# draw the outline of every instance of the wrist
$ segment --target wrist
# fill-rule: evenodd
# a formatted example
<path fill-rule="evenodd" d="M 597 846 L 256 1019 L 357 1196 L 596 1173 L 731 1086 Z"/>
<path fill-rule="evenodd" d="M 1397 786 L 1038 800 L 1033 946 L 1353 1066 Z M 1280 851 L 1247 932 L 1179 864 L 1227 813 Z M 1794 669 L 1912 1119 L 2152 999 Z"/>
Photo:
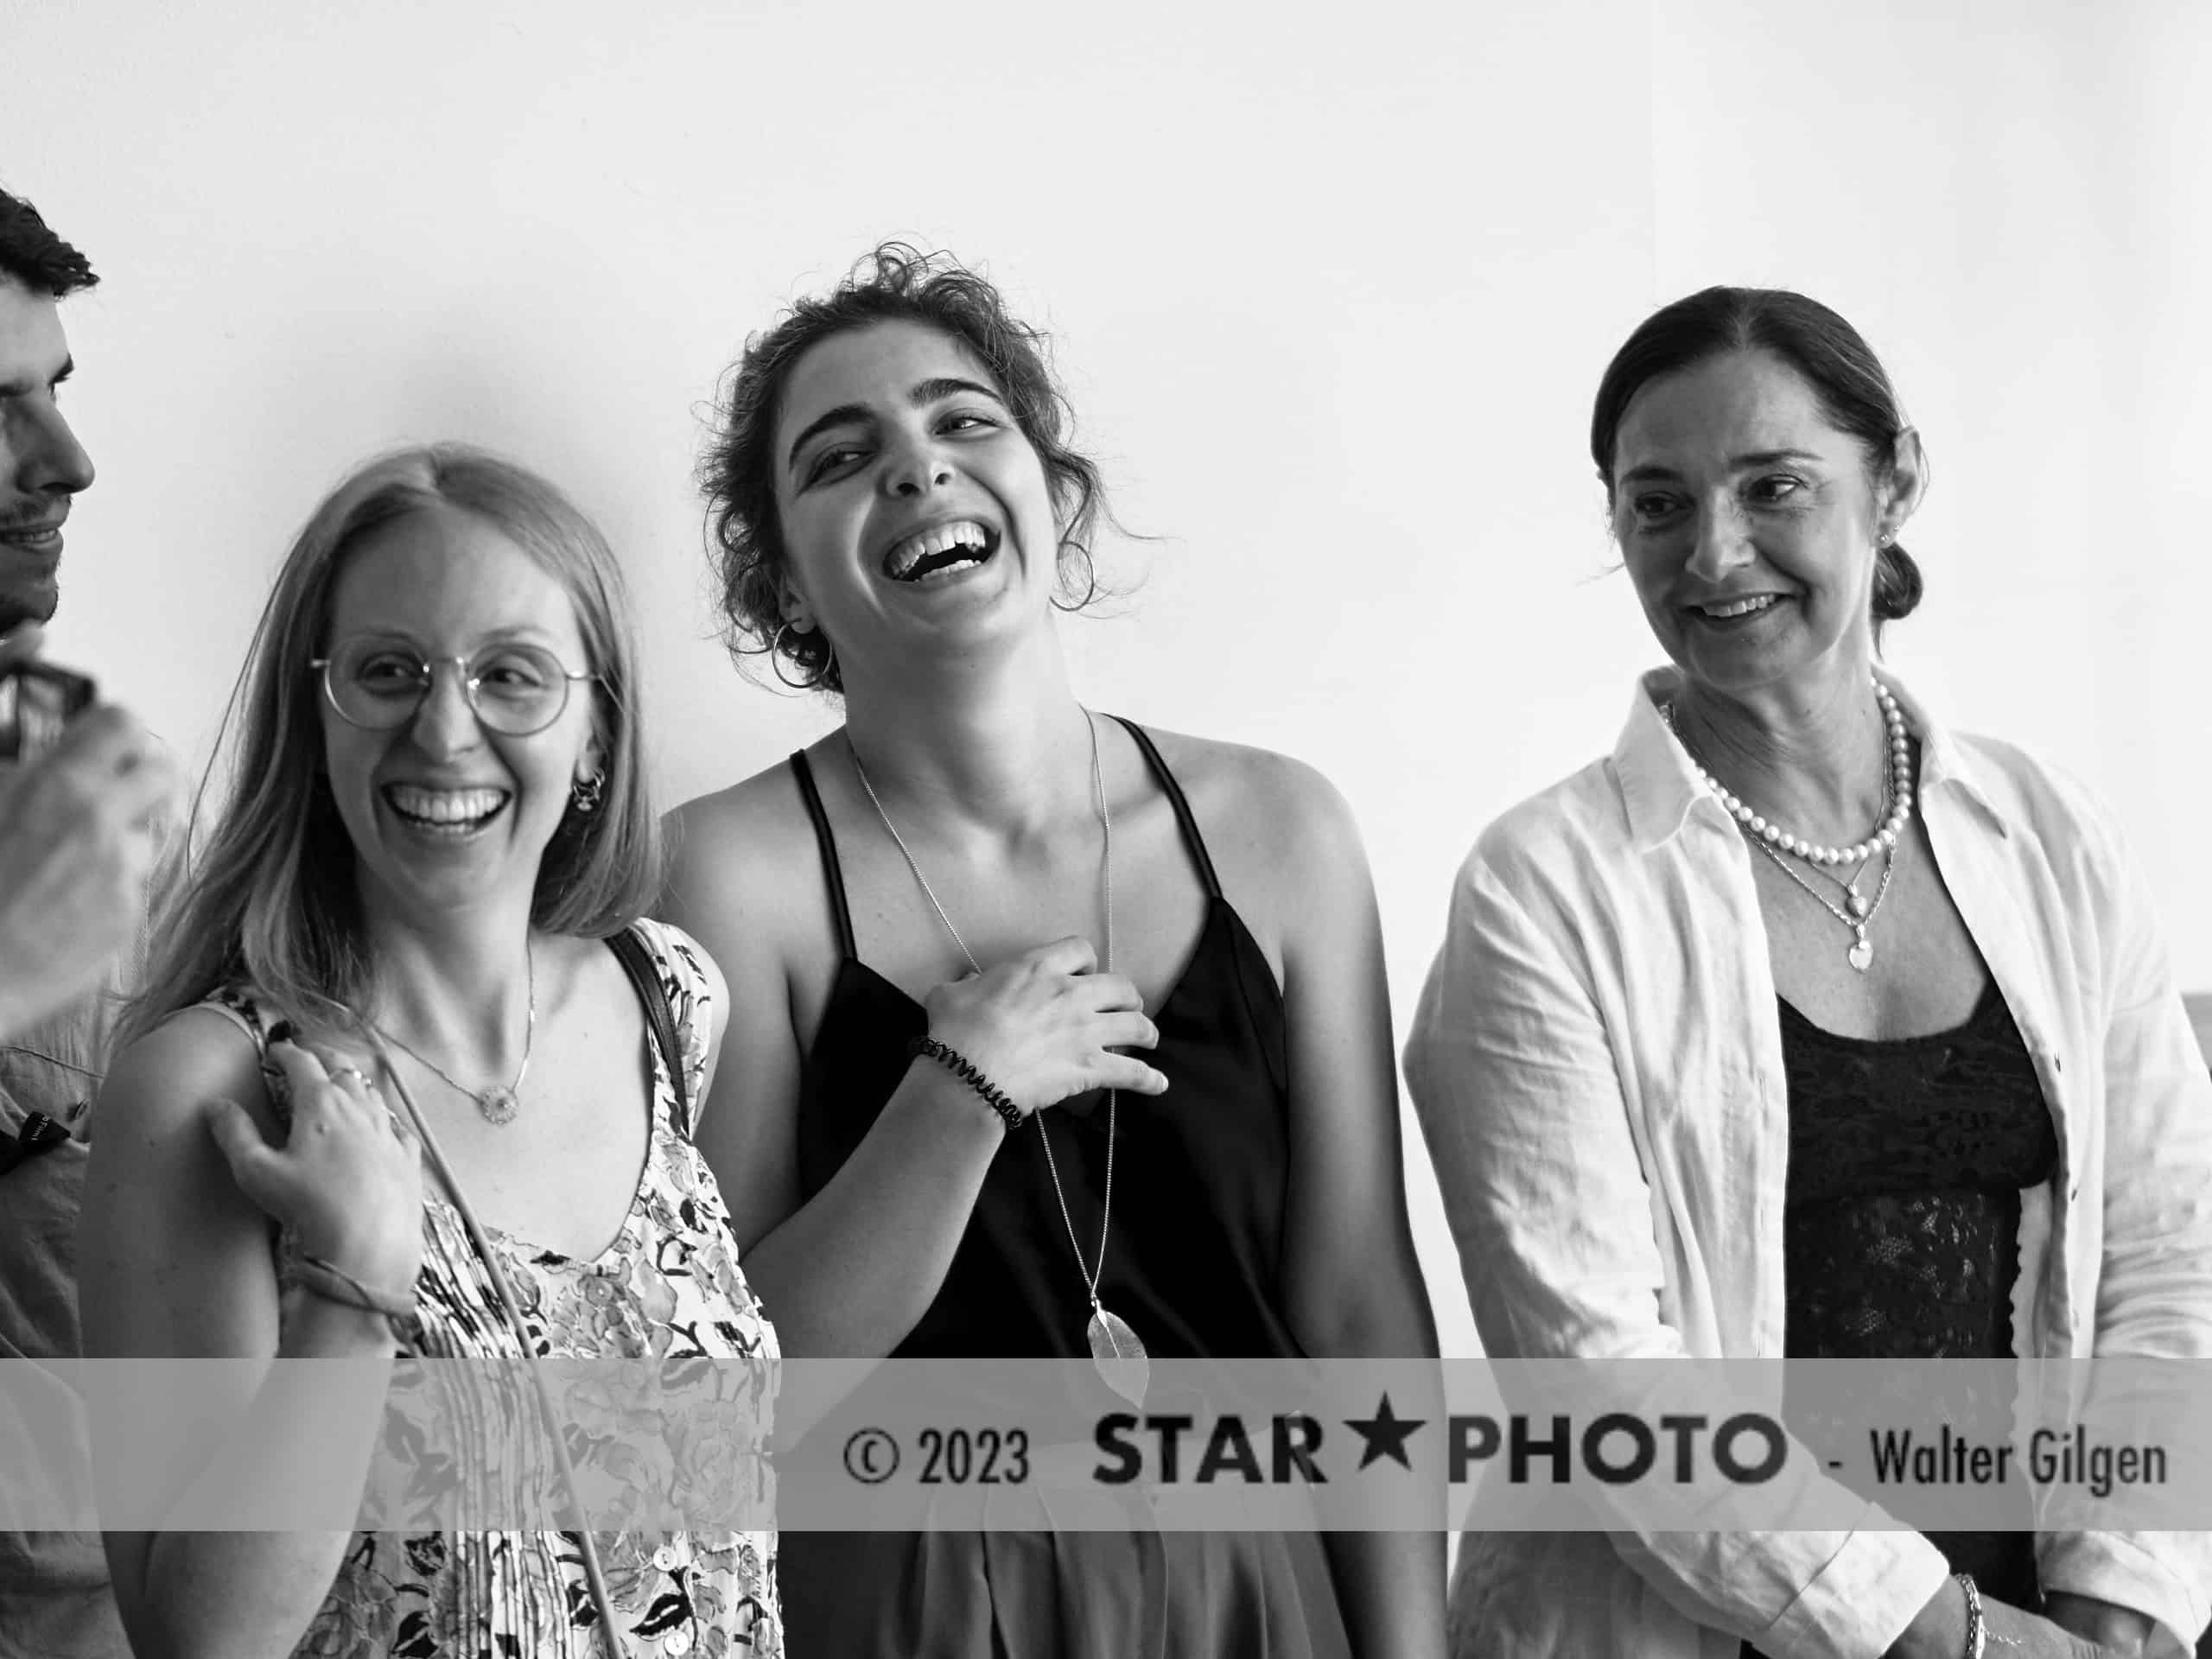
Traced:
<path fill-rule="evenodd" d="M 294 1357 L 346 1358 L 389 1357 L 402 1344 L 391 1320 L 380 1313 L 332 1300 L 308 1289 L 303 1281 L 294 1280 L 296 1294 L 284 1317 L 283 1351 Z"/>
<path fill-rule="evenodd" d="M 1967 1605 L 1963 1587 L 1957 1579 L 1947 1576 L 1886 1653 L 1884 1659 L 1963 1659 L 1967 1635 Z"/>
<path fill-rule="evenodd" d="M 1026 1115 L 1022 1108 L 998 1085 L 995 1079 L 962 1049 L 931 1034 L 914 1038 L 908 1046 L 908 1053 L 916 1063 L 938 1067 L 993 1113 L 1005 1129 L 1019 1128 Z"/>

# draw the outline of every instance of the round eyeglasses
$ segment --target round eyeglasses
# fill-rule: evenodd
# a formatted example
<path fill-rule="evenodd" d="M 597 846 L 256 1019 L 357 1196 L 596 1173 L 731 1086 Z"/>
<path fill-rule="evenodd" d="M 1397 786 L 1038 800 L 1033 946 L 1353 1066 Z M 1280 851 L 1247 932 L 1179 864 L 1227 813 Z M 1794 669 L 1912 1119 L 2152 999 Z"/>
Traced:
<path fill-rule="evenodd" d="M 458 670 L 467 703 L 484 728 L 504 735 L 527 736 L 550 727 L 565 711 L 572 683 L 597 680 L 598 675 L 570 671 L 547 649 L 527 642 L 507 642 L 484 647 L 471 656 L 425 660 L 414 648 L 381 639 L 356 638 L 342 642 L 328 657 L 311 659 L 308 666 L 320 671 L 326 698 L 338 715 L 356 727 L 378 731 L 395 730 L 412 721 L 433 687 L 435 672 L 442 665 Z"/>

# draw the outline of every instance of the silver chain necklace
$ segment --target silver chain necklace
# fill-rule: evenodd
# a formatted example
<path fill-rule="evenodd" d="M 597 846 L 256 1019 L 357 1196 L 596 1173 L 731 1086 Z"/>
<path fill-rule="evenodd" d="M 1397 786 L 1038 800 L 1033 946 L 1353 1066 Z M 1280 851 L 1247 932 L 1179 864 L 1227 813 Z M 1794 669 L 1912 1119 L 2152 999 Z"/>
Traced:
<path fill-rule="evenodd" d="M 1853 942 L 1846 952 L 1848 965 L 1861 974 L 1870 970 L 1875 950 L 1867 932 L 1886 894 L 1906 842 L 1903 826 L 1910 816 L 1910 800 L 1901 814 L 1897 809 L 1898 786 L 1909 775 L 1894 754 L 1884 777 L 1884 830 L 1864 843 L 1883 858 L 1883 869 L 1871 901 L 1856 890 L 1856 881 L 1864 872 L 1863 862 L 1847 883 L 1834 876 L 1817 861 L 1812 868 L 1843 888 L 1849 907 L 1848 912 L 1805 879 L 1769 837 L 1739 818 L 1738 826 L 1751 846 L 1767 856 L 1777 868 L 1853 933 Z M 1658 708 L 1663 721 L 1690 757 L 1707 785 L 1719 791 L 1717 782 L 1707 772 L 1679 728 L 1671 700 Z"/>
<path fill-rule="evenodd" d="M 1140 1405 L 1148 1380 L 1149 1357 L 1134 1330 L 1103 1305 L 1097 1292 L 1106 1257 L 1112 1200 L 1117 1090 L 1108 1090 L 1109 1127 L 1099 1243 L 1096 1264 L 1087 1264 L 1068 1206 L 1041 1109 L 1029 1114 L 1039 1134 L 1054 1191 L 1090 1309 L 1085 1336 L 1095 1363 L 1109 1387 Z M 1092 785 L 1102 833 L 1102 873 L 1104 944 L 1103 971 L 1112 972 L 1115 954 L 1110 813 L 1103 782 L 1096 716 L 1084 710 L 1090 739 Z M 974 972 L 983 972 L 875 791 L 848 734 L 848 745 L 857 779 L 938 918 Z"/>
<path fill-rule="evenodd" d="M 518 1110 L 518 1092 L 527 1074 L 534 1037 L 535 1016 L 534 957 L 526 942 L 526 973 L 528 976 L 528 1008 L 524 1049 L 520 1065 L 512 1084 L 503 1086 L 495 1083 L 480 1090 L 471 1089 L 396 1034 L 371 1020 L 370 1027 L 437 1076 L 456 1091 L 471 1099 L 482 1118 L 498 1127 L 512 1122 Z"/>

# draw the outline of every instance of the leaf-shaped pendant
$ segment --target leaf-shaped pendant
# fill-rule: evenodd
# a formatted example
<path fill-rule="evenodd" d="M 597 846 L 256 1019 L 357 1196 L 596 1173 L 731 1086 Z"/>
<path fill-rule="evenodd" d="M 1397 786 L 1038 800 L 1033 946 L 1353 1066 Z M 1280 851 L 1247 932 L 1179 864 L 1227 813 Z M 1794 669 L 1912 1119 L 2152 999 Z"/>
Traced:
<path fill-rule="evenodd" d="M 1149 1381 L 1149 1357 L 1140 1339 L 1126 1323 L 1096 1301 L 1087 1327 L 1088 1342 L 1096 1368 L 1109 1388 L 1134 1405 L 1141 1407 Z"/>

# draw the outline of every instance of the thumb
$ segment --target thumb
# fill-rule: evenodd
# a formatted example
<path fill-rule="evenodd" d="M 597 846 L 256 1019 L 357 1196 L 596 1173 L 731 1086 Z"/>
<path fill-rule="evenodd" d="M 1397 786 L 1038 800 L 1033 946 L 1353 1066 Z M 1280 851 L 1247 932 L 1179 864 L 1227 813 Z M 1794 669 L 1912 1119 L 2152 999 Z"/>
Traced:
<path fill-rule="evenodd" d="M 207 1124 L 239 1185 L 251 1194 L 259 1176 L 264 1175 L 276 1160 L 276 1154 L 265 1140 L 257 1123 L 238 1102 L 221 1097 L 208 1103 Z"/>

